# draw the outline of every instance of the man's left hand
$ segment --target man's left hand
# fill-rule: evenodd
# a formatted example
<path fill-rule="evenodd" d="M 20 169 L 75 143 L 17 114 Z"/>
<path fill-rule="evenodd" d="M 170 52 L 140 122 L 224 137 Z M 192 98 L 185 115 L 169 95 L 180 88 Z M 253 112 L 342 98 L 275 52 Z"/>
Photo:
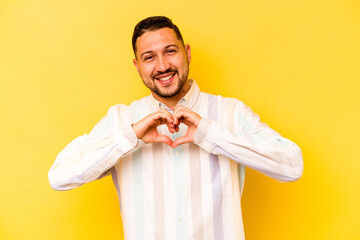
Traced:
<path fill-rule="evenodd" d="M 201 119 L 200 115 L 183 106 L 179 105 L 173 109 L 174 111 L 172 115 L 174 120 L 173 125 L 174 123 L 176 131 L 179 131 L 179 127 L 180 123 L 184 123 L 188 126 L 188 130 L 186 134 L 185 135 L 178 138 L 174 141 L 173 140 L 172 147 L 174 148 L 184 143 L 190 143 L 194 142 L 194 134 L 198 126 Z"/>

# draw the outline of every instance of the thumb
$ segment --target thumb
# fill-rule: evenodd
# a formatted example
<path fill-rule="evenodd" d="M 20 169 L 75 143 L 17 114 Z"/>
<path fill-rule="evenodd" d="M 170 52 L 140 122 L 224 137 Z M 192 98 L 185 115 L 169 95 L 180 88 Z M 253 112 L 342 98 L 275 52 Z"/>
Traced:
<path fill-rule="evenodd" d="M 187 136 L 183 136 L 178 138 L 172 143 L 172 148 L 174 148 L 180 145 L 185 143 L 189 143 L 192 142 Z"/>
<path fill-rule="evenodd" d="M 172 147 L 173 142 L 172 141 L 168 136 L 159 134 L 154 142 L 159 143 L 164 143 Z"/>

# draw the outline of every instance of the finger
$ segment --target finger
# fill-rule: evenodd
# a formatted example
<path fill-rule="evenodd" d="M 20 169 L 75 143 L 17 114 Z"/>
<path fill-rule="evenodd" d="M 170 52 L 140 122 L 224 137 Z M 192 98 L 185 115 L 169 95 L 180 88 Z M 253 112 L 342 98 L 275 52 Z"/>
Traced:
<path fill-rule="evenodd" d="M 191 113 L 189 111 L 181 109 L 180 109 L 175 112 L 174 111 L 173 117 L 174 121 L 174 125 L 180 125 L 180 123 L 186 121 L 186 120 L 190 120 L 189 118 L 191 117 Z M 187 125 L 189 125 L 188 123 Z"/>
<path fill-rule="evenodd" d="M 158 112 L 154 114 L 153 119 L 153 124 L 157 126 L 164 124 L 167 122 L 169 123 L 173 123 L 173 117 L 170 115 L 163 112 Z"/>
<path fill-rule="evenodd" d="M 191 142 L 189 138 L 187 136 L 183 136 L 178 138 L 172 143 L 172 148 L 174 148 L 180 145 L 185 143 L 189 143 Z"/>
<path fill-rule="evenodd" d="M 164 143 L 172 147 L 173 142 L 172 141 L 169 137 L 165 135 L 159 134 L 155 140 L 156 143 Z"/>
<path fill-rule="evenodd" d="M 173 110 L 172 116 L 173 116 L 174 121 L 174 125 L 179 125 L 178 121 L 176 117 L 177 115 L 178 117 L 178 113 L 181 105 L 178 105 L 174 107 Z"/>
<path fill-rule="evenodd" d="M 174 133 L 176 131 L 175 127 L 173 123 L 173 119 L 170 113 L 168 111 L 166 114 L 165 109 L 164 111 L 160 111 L 154 114 L 154 119 L 156 119 L 153 124 L 157 127 L 161 125 L 167 125 L 168 129 L 171 133 Z"/>
<path fill-rule="evenodd" d="M 174 125 L 178 125 L 176 126 L 180 125 L 180 118 L 183 117 L 183 110 L 179 108 L 176 108 L 174 111 L 172 117 L 173 115 L 174 123 L 173 121 Z"/>
<path fill-rule="evenodd" d="M 168 114 L 164 113 L 160 113 L 159 116 L 161 118 L 164 120 L 165 120 L 169 123 L 173 123 L 173 118 L 171 114 L 169 112 Z"/>
<path fill-rule="evenodd" d="M 176 129 L 175 130 L 175 125 L 173 123 L 173 118 L 171 114 L 166 110 L 162 110 L 165 112 L 160 113 L 159 117 L 164 117 L 161 120 L 161 124 L 166 124 L 168 128 L 171 133 L 174 133 Z"/>
<path fill-rule="evenodd" d="M 185 108 L 186 109 L 178 109 L 173 115 L 174 120 L 174 124 L 179 125 L 181 121 L 182 122 L 187 125 L 190 126 L 190 125 L 194 125 L 197 127 L 201 119 L 201 116 L 198 114 L 197 113 Z"/>
<path fill-rule="evenodd" d="M 168 117 L 169 115 L 169 118 L 173 119 L 172 115 L 169 111 L 165 109 L 162 109 L 158 111 L 160 112 L 167 115 Z"/>
<path fill-rule="evenodd" d="M 166 110 L 162 110 L 150 114 L 144 117 L 144 118 L 132 125 L 132 127 L 136 135 L 139 139 L 143 139 L 142 138 L 146 132 L 146 131 L 152 127 L 156 127 L 163 124 L 169 123 L 173 124 L 173 118 L 171 114 L 167 111 Z M 176 130 L 175 127 L 170 127 L 172 133 Z"/>
<path fill-rule="evenodd" d="M 185 124 L 185 125 L 189 126 L 193 124 L 193 122 L 187 121 L 189 120 L 183 117 L 180 119 L 180 122 Z"/>
<path fill-rule="evenodd" d="M 171 133 L 178 132 L 179 131 L 179 127 L 178 126 L 171 123 L 166 123 L 166 125 L 167 125 L 169 130 Z"/>
<path fill-rule="evenodd" d="M 175 125 L 170 123 L 166 122 L 166 124 L 168 128 L 168 130 L 172 133 L 174 133 L 176 130 Z"/>

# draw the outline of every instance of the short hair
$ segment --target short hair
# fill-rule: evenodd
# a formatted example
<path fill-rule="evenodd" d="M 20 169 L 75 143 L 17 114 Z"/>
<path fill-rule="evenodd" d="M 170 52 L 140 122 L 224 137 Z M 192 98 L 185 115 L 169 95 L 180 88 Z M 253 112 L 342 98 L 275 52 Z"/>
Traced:
<path fill-rule="evenodd" d="M 173 29 L 178 39 L 179 40 L 180 40 L 184 47 L 184 42 L 181 34 L 179 29 L 178 28 L 172 21 L 172 20 L 164 16 L 153 16 L 142 20 L 135 26 L 132 38 L 132 45 L 135 56 L 136 58 L 136 43 L 137 39 L 147 31 L 153 31 L 164 28 L 169 27 L 167 28 Z"/>

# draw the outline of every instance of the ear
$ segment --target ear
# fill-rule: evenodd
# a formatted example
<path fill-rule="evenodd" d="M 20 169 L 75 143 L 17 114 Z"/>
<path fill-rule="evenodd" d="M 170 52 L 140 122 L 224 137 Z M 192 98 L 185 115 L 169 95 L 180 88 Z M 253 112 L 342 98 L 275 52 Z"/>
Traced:
<path fill-rule="evenodd" d="M 186 44 L 185 47 L 185 51 L 187 56 L 188 64 L 190 64 L 191 60 L 191 49 L 189 44 Z"/>
<path fill-rule="evenodd" d="M 136 67 L 137 71 L 140 76 L 141 77 L 138 64 L 137 60 L 134 58 L 133 61 L 134 66 Z"/>

